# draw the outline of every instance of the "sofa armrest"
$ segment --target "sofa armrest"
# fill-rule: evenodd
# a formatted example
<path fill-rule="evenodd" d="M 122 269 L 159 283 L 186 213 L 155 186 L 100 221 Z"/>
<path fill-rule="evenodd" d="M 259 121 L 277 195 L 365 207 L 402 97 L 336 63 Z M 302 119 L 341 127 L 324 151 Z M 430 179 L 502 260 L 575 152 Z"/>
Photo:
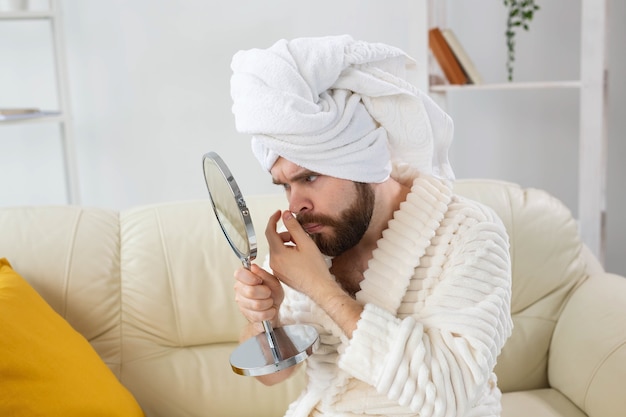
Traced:
<path fill-rule="evenodd" d="M 560 391 L 591 417 L 621 417 L 626 409 L 626 397 L 623 384 L 626 379 L 626 278 L 614 274 L 602 273 L 591 276 L 575 290 L 565 307 L 557 323 L 550 348 L 548 373 L 550 385 Z"/>

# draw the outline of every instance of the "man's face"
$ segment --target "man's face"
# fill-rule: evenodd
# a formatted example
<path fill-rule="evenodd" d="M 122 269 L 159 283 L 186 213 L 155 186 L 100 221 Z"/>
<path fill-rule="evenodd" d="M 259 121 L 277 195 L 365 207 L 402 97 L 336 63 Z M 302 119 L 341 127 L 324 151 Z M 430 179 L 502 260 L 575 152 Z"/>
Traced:
<path fill-rule="evenodd" d="M 374 192 L 371 185 L 331 177 L 318 174 L 296 165 L 280 157 L 271 170 L 274 183 L 284 187 L 289 201 L 289 210 L 296 214 L 297 219 L 305 230 L 316 243 L 321 252 L 329 256 L 338 256 L 356 245 L 364 235 L 369 225 L 373 213 L 375 201 Z"/>

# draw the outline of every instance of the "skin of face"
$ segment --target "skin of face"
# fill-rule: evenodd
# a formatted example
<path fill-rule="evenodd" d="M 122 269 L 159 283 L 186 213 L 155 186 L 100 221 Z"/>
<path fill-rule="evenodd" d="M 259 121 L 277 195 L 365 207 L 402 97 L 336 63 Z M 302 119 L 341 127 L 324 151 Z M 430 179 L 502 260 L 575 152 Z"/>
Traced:
<path fill-rule="evenodd" d="M 289 202 L 289 210 L 296 215 L 298 221 L 315 242 L 319 248 L 321 252 L 329 256 L 338 256 L 357 244 L 368 229 L 374 208 L 374 193 L 370 185 L 323 175 L 299 166 L 283 158 L 279 158 L 272 168 L 271 172 L 274 183 L 284 188 Z"/>

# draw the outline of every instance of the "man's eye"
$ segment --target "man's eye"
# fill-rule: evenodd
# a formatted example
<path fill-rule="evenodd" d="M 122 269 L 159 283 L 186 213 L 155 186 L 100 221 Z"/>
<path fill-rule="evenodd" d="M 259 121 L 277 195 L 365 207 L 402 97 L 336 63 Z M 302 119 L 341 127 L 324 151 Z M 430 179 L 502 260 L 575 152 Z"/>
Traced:
<path fill-rule="evenodd" d="M 306 183 L 307 182 L 313 182 L 320 176 L 316 175 L 310 175 L 305 178 Z"/>

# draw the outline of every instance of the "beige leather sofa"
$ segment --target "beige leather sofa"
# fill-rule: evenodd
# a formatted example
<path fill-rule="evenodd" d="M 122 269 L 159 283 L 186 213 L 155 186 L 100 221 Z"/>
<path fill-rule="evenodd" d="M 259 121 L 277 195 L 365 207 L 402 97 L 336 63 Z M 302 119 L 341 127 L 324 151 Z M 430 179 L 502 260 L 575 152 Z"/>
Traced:
<path fill-rule="evenodd" d="M 209 416 L 213 417 L 280 416 L 303 385 L 302 373 L 286 384 L 269 388 L 231 371 L 228 360 L 244 321 L 235 307 L 232 275 L 239 262 L 227 246 L 207 200 L 153 205 L 119 212 L 87 207 L 24 207 L 0 209 L 0 257 L 6 257 L 15 269 L 37 289 L 54 309 L 89 340 L 101 357 L 136 398 L 148 416 Z M 459 181 L 456 191 L 484 202 L 499 212 L 510 234 L 513 269 L 513 312 L 515 329 L 502 354 L 496 370 L 503 392 L 504 417 L 522 416 L 543 417 L 622 417 L 626 415 L 626 278 L 604 272 L 594 257 L 580 244 L 576 222 L 564 206 L 544 192 L 497 181 Z M 247 197 L 259 237 L 259 259 L 268 252 L 262 234 L 268 214 L 285 206 L 283 196 Z"/>

